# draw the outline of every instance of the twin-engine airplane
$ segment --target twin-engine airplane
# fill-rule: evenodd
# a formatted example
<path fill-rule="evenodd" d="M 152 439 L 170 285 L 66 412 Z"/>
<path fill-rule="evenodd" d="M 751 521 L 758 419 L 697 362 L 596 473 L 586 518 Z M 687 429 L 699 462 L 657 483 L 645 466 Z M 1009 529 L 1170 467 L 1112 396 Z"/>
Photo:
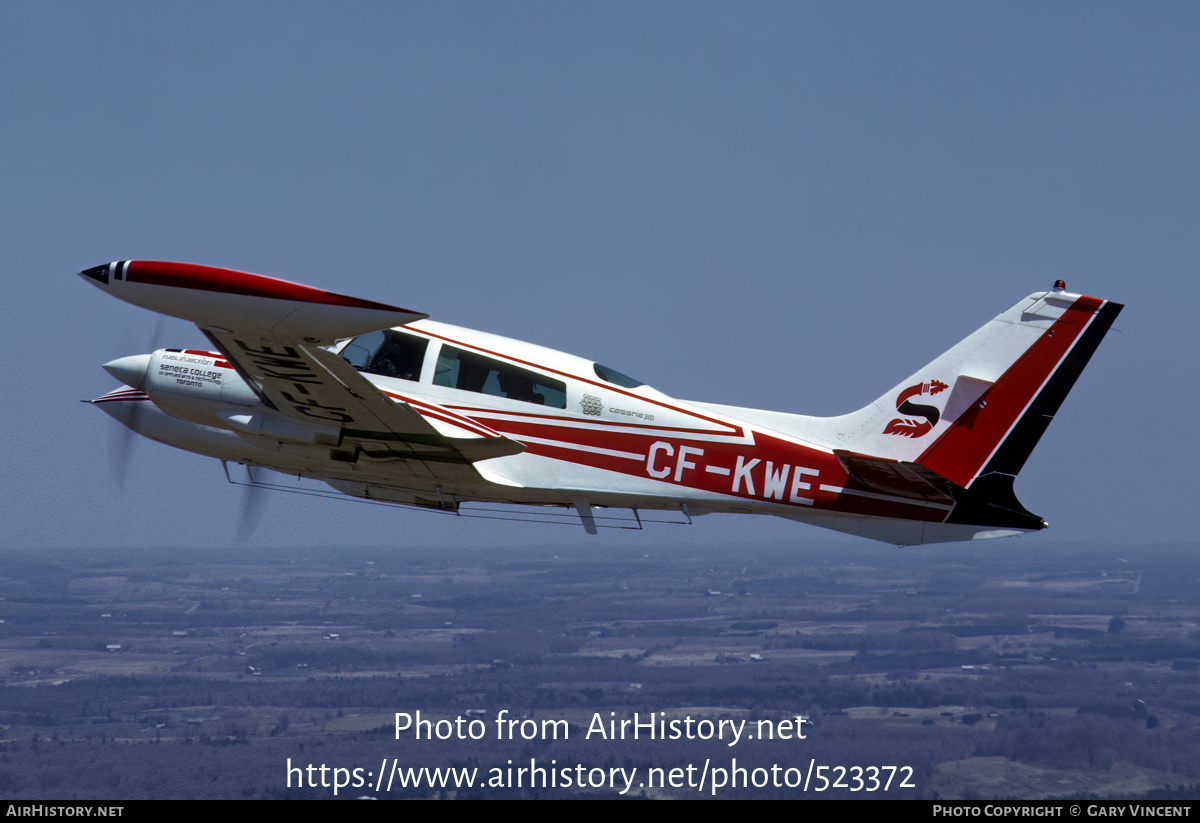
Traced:
<path fill-rule="evenodd" d="M 710 512 L 770 514 L 898 545 L 1001 537 L 1042 529 L 1047 524 L 1016 501 L 1012 482 L 1120 310 L 1121 304 L 1066 292 L 1061 280 L 1051 291 L 1031 294 L 866 407 L 841 417 L 820 418 L 674 399 L 628 376 L 589 360 L 511 339 L 427 320 L 425 314 L 259 275 L 177 262 L 119 261 L 85 270 L 79 274 L 116 298 L 197 324 L 216 350 L 167 349 L 116 359 L 103 367 L 126 385 L 91 402 L 144 437 L 220 460 L 316 481 L 359 499 L 456 511 L 465 503 L 573 508 L 585 528 L 593 534 L 605 508 L 633 509 L 633 514 L 669 510 L 686 518 Z"/>

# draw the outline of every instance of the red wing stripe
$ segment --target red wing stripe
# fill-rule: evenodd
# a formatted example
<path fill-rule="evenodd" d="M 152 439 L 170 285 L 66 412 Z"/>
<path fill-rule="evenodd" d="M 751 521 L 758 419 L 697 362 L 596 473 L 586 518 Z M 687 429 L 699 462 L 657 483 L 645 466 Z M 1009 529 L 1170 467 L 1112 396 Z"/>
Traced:
<path fill-rule="evenodd" d="M 135 389 L 122 389 L 113 391 L 91 401 L 92 404 L 97 404 L 115 402 L 140 401 L 146 401 L 151 400 L 149 396 L 143 392 Z"/>
<path fill-rule="evenodd" d="M 233 369 L 231 365 L 227 360 L 223 359 L 223 355 L 217 352 L 202 350 L 184 349 L 181 353 L 193 356 L 200 356 L 212 359 L 212 367 Z"/>
<path fill-rule="evenodd" d="M 419 313 L 388 305 L 359 299 L 275 278 L 225 269 L 185 263 L 154 261 L 129 261 L 127 265 L 126 280 L 131 283 L 166 286 L 265 298 L 393 312 Z"/>

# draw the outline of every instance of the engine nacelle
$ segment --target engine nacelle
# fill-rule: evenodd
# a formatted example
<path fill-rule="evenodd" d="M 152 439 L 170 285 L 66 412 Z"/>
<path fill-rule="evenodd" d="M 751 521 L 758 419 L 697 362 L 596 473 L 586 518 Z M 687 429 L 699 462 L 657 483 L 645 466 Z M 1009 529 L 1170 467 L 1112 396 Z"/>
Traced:
<path fill-rule="evenodd" d="M 302 445 L 337 446 L 341 441 L 341 431 L 336 428 L 299 423 L 266 407 L 246 382 L 219 353 L 196 350 L 159 350 L 150 355 L 141 387 L 158 407 L 170 416 L 193 423 L 233 431 L 240 435 Z"/>
<path fill-rule="evenodd" d="M 260 403 L 258 397 L 225 359 L 218 353 L 196 350 L 158 350 L 151 354 L 141 387 L 162 410 L 174 417 L 198 424 L 227 428 L 220 416 L 221 411 L 228 413 L 230 405 L 252 407 Z"/>

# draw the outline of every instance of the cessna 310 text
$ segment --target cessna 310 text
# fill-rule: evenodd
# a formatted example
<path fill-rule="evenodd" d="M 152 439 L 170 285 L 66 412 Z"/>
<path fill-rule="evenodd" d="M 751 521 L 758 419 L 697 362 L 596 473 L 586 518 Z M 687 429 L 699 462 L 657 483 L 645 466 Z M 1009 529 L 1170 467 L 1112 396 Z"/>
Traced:
<path fill-rule="evenodd" d="M 1013 480 L 1122 307 L 1110 301 L 1068 293 L 1060 280 L 1051 291 L 1031 294 L 858 412 L 822 418 L 674 399 L 611 368 L 536 345 L 427 320 L 427 315 L 276 279 L 211 267 L 171 262 L 119 261 L 80 272 L 89 281 L 123 301 L 196 323 L 215 350 L 165 349 L 112 361 L 103 367 L 125 386 L 91 401 L 135 432 L 156 441 L 252 469 L 263 467 L 365 500 L 456 511 L 466 503 L 565 507 L 592 533 L 608 509 L 632 509 L 637 523 L 646 512 L 670 510 L 687 518 L 710 512 L 770 514 L 890 543 L 915 544 L 1008 536 L 1045 527 L 1013 494 Z"/>

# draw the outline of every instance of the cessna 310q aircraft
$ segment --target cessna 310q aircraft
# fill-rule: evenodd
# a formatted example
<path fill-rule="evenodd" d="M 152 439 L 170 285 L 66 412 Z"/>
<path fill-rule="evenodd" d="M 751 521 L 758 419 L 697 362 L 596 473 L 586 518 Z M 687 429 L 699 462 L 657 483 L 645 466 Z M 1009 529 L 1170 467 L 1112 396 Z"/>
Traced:
<path fill-rule="evenodd" d="M 196 323 L 215 350 L 168 349 L 116 359 L 103 367 L 125 386 L 91 401 L 139 435 L 225 462 L 272 470 L 366 500 L 459 512 L 464 503 L 562 507 L 593 533 L 608 509 L 632 509 L 636 524 L 648 512 L 669 510 L 685 518 L 712 512 L 769 514 L 886 542 L 907 545 L 1009 536 L 1047 526 L 1016 500 L 1012 482 L 1120 310 L 1121 304 L 1067 292 L 1061 280 L 1050 291 L 1031 294 L 857 412 L 826 418 L 677 400 L 604 365 L 536 345 L 427 320 L 425 314 L 259 275 L 184 263 L 118 260 L 79 273 L 93 284 L 126 302 Z"/>

